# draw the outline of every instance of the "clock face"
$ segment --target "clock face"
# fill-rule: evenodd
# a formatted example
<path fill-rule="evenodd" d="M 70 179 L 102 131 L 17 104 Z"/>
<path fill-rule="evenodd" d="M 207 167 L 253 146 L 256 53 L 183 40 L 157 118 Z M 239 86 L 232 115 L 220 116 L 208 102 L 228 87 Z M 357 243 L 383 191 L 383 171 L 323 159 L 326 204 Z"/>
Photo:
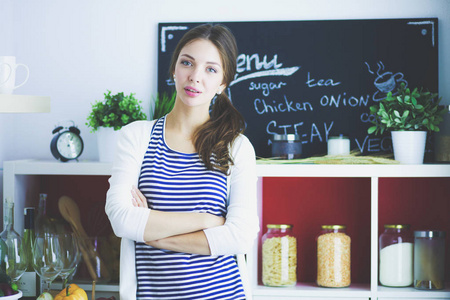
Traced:
<path fill-rule="evenodd" d="M 74 159 L 78 157 L 81 153 L 83 149 L 83 143 L 80 137 L 76 134 L 72 132 L 66 131 L 68 132 L 63 132 L 59 137 L 56 144 L 57 149 L 61 156 L 67 159 Z"/>

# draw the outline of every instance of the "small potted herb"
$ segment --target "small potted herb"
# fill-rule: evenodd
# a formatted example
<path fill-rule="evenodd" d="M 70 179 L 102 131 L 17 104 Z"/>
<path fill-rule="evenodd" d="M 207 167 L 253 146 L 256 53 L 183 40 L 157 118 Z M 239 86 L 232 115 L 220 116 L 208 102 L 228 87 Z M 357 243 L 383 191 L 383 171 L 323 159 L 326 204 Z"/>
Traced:
<path fill-rule="evenodd" d="M 381 100 L 378 104 L 370 107 L 370 111 L 376 118 L 371 122 L 375 124 L 368 129 L 368 133 L 382 134 L 386 131 L 391 131 L 395 159 L 403 163 L 418 164 L 423 163 L 427 131 L 439 131 L 438 125 L 442 122 L 445 111 L 439 104 L 440 100 L 437 93 L 432 93 L 423 89 L 414 88 L 412 91 L 403 83 L 399 86 L 397 95 L 393 95 L 390 91 L 386 98 Z M 401 151 L 403 145 L 406 151 Z"/>
<path fill-rule="evenodd" d="M 108 90 L 108 92 L 104 94 L 105 98 L 104 101 L 96 101 L 92 106 L 92 110 L 89 116 L 88 116 L 86 125 L 92 128 L 90 132 L 96 132 L 100 127 L 112 128 L 117 131 L 122 127 L 136 120 L 144 120 L 148 117 L 143 113 L 141 104 L 140 106 L 141 101 L 137 100 L 132 92 L 129 96 L 125 96 L 123 92 L 111 96 L 111 91 Z"/>
<path fill-rule="evenodd" d="M 114 153 L 113 149 L 116 141 L 116 136 L 115 132 L 124 126 L 134 121 L 140 120 L 144 120 L 147 118 L 140 103 L 142 102 L 135 98 L 133 93 L 127 96 L 122 92 L 112 95 L 110 90 L 103 94 L 105 95 L 104 101 L 96 101 L 92 106 L 92 110 L 89 116 L 88 115 L 86 125 L 91 128 L 91 132 L 97 132 L 97 138 L 99 151 L 100 161 L 108 162 L 113 160 Z"/>

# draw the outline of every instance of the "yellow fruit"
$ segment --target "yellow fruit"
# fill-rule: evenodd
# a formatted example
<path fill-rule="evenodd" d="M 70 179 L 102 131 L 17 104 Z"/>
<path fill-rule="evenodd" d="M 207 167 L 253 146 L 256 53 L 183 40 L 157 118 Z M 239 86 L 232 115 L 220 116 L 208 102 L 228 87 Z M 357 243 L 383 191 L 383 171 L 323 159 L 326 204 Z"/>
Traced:
<path fill-rule="evenodd" d="M 86 292 L 77 285 L 75 284 L 70 284 L 57 295 L 54 299 L 55 300 L 88 300 L 88 298 Z"/>
<path fill-rule="evenodd" d="M 52 295 L 46 292 L 42 293 L 37 299 L 38 300 L 53 300 L 53 299 Z"/>

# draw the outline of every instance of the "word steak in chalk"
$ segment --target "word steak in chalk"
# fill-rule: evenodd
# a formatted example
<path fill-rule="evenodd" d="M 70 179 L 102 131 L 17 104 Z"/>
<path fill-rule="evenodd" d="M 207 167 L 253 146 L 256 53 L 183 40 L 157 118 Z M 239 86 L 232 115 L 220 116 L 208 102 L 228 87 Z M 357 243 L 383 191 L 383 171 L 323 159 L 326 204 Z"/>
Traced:
<path fill-rule="evenodd" d="M 266 127 L 266 131 L 269 135 L 278 134 L 296 134 L 301 136 L 302 144 L 311 143 L 315 140 L 320 142 L 324 142 L 328 140 L 328 137 L 334 123 L 333 121 L 329 122 L 324 122 L 323 125 L 316 125 L 315 123 L 311 123 L 311 127 L 305 128 L 303 121 L 291 124 L 280 124 L 275 120 L 269 121 Z"/>

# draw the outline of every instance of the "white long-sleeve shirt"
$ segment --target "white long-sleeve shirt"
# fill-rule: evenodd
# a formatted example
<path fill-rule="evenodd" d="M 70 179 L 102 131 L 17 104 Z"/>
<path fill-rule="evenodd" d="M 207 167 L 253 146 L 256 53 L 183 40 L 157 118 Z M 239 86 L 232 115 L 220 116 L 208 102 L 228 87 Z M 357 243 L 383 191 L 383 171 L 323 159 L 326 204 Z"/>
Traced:
<path fill-rule="evenodd" d="M 119 133 L 111 179 L 109 179 L 110 187 L 108 191 L 105 209 L 114 231 L 117 236 L 122 238 L 120 265 L 120 300 L 136 300 L 136 279 L 135 264 L 134 241 L 143 242 L 144 232 L 150 210 L 132 206 L 131 188 L 138 185 L 142 162 L 150 140 L 151 132 L 154 121 L 136 121 L 122 128 Z M 251 249 L 259 229 L 256 204 L 256 186 L 255 153 L 252 145 L 245 136 L 241 135 L 236 138 L 230 150 L 234 164 L 230 168 L 231 172 L 227 179 L 227 211 L 226 220 L 224 225 L 204 230 L 212 255 L 221 255 L 236 254 L 247 299 L 251 299 L 251 294 L 244 263 L 243 254 L 248 253 Z"/>

